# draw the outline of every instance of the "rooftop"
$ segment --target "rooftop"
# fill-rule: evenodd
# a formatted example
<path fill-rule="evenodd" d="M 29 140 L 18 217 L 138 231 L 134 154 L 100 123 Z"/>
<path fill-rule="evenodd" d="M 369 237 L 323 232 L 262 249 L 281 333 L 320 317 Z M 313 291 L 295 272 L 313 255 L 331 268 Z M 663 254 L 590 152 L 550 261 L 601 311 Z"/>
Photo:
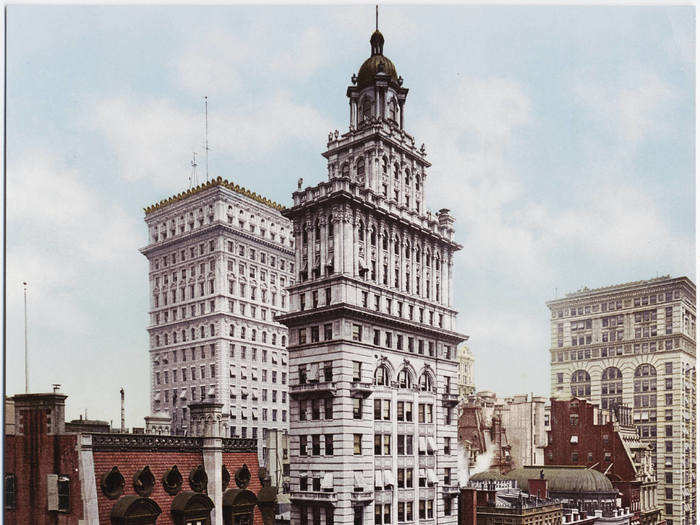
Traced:
<path fill-rule="evenodd" d="M 151 205 L 144 208 L 145 215 L 147 215 L 157 210 L 201 192 L 214 187 L 221 186 L 229 189 L 267 206 L 279 211 L 286 209 L 286 207 L 247 189 L 237 184 L 235 184 L 221 177 L 218 177 L 204 183 Z"/>

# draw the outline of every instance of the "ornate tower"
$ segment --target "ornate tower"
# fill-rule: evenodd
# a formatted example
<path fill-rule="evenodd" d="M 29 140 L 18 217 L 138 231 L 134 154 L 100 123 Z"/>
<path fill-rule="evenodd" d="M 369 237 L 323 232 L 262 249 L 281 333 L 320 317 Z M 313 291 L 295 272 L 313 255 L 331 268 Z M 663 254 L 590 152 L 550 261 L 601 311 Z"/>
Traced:
<path fill-rule="evenodd" d="M 293 221 L 298 282 L 290 288 L 290 312 L 276 319 L 289 327 L 290 387 L 290 448 L 293 510 L 291 523 L 380 524 L 419 520 L 444 524 L 457 522 L 457 425 L 455 409 L 458 400 L 456 345 L 467 338 L 454 331 L 456 312 L 452 305 L 453 253 L 461 248 L 454 240 L 454 220 L 445 208 L 436 216 L 425 210 L 426 153 L 404 129 L 404 108 L 408 91 L 392 62 L 383 55 L 384 37 L 376 30 L 371 37 L 371 53 L 346 91 L 350 104 L 349 131 L 330 133 L 327 148 L 328 180 L 293 193 L 294 206 L 281 213 Z"/>

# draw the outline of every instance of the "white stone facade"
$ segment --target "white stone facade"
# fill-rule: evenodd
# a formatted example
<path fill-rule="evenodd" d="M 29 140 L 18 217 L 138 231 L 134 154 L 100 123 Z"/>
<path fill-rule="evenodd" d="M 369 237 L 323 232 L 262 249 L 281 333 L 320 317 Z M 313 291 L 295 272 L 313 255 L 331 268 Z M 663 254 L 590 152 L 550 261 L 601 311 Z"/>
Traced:
<path fill-rule="evenodd" d="M 469 396 L 475 393 L 474 362 L 474 356 L 468 345 L 463 343 L 457 347 L 458 371 L 458 391 L 461 403 L 467 400 Z"/>
<path fill-rule="evenodd" d="M 658 480 L 658 499 L 668 525 L 695 523 L 696 480 L 696 358 L 696 329 L 695 284 L 686 277 L 674 278 L 662 277 L 654 279 L 567 294 L 565 298 L 547 302 L 551 312 L 551 388 L 553 398 L 567 399 L 575 394 L 609 409 L 617 402 L 633 407 L 633 420 L 642 440 L 650 444 L 654 451 L 653 460 Z"/>
<path fill-rule="evenodd" d="M 427 163 L 424 150 L 415 147 L 413 138 L 403 130 L 403 106 L 407 92 L 382 50 L 383 39 L 377 31 L 372 38 L 373 56 L 362 67 L 356 84 L 347 89 L 350 100 L 350 132 L 330 135 L 327 150 L 329 181 L 294 192 L 294 206 L 282 213 L 293 220 L 299 281 L 290 288 L 290 312 L 279 319 L 290 328 L 290 448 L 292 523 L 357 524 L 416 522 L 436 524 L 457 524 L 457 345 L 467 337 L 454 332 L 456 312 L 452 305 L 453 253 L 462 247 L 454 242 L 453 219 L 445 209 L 435 217 L 423 208 Z M 377 67 L 368 74 L 365 66 Z"/>
<path fill-rule="evenodd" d="M 287 429 L 289 424 L 287 330 L 273 319 L 288 309 L 287 287 L 294 282 L 293 238 L 289 221 L 281 216 L 278 206 L 236 185 L 218 179 L 146 209 L 149 244 L 141 250 L 149 260 L 150 320 L 148 328 L 152 369 L 151 410 L 167 412 L 172 418 L 172 431 L 177 434 L 191 434 L 188 405 L 194 402 L 222 403 L 227 436 L 258 437 L 261 451 L 264 446 L 265 428 Z"/>

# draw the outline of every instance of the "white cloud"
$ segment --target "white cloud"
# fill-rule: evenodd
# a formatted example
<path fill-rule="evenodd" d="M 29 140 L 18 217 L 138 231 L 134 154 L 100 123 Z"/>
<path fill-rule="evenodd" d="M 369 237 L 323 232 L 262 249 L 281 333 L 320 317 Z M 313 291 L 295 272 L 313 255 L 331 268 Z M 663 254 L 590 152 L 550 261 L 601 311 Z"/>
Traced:
<path fill-rule="evenodd" d="M 638 67 L 630 67 L 615 79 L 599 78 L 591 71 L 580 71 L 573 76 L 571 81 L 574 98 L 592 118 L 591 121 L 597 128 L 623 143 L 625 148 L 630 152 L 643 140 L 652 134 L 658 135 L 668 130 L 663 118 L 666 107 L 675 99 L 676 95 L 671 86 L 654 72 Z"/>
<path fill-rule="evenodd" d="M 105 136 L 110 147 L 115 151 L 122 177 L 126 180 L 148 179 L 158 187 L 172 189 L 172 178 L 188 173 L 191 151 L 200 152 L 200 166 L 202 166 L 203 139 L 202 134 L 202 116 L 177 106 L 170 101 L 162 99 L 136 101 L 125 97 L 102 100 L 91 114 L 93 128 Z M 279 91 L 257 102 L 255 106 L 242 108 L 227 106 L 219 107 L 209 117 L 209 144 L 216 157 L 231 156 L 238 161 L 250 161 L 261 160 L 283 145 L 296 142 L 319 145 L 331 127 L 330 121 L 322 117 L 315 108 L 296 102 L 288 92 Z"/>

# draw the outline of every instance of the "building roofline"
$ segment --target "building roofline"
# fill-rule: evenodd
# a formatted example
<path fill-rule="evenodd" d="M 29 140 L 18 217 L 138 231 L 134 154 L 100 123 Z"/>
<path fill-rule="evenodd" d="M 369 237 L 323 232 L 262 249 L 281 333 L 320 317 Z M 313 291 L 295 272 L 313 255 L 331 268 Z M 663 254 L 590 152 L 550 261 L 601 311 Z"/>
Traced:
<path fill-rule="evenodd" d="M 222 186 L 278 211 L 286 210 L 286 207 L 249 190 L 242 186 L 233 183 L 219 176 L 206 182 L 153 204 L 143 208 L 146 216 L 169 205 L 187 198 L 213 187 Z"/>
<path fill-rule="evenodd" d="M 674 277 L 667 275 L 659 277 L 645 280 L 641 280 L 617 284 L 591 289 L 585 287 L 574 292 L 566 293 L 565 297 L 553 299 L 546 302 L 547 306 L 566 302 L 573 299 L 585 298 L 592 296 L 628 291 L 647 286 L 676 282 L 684 282 L 690 285 L 693 290 L 695 290 L 695 284 L 688 276 Z"/>

